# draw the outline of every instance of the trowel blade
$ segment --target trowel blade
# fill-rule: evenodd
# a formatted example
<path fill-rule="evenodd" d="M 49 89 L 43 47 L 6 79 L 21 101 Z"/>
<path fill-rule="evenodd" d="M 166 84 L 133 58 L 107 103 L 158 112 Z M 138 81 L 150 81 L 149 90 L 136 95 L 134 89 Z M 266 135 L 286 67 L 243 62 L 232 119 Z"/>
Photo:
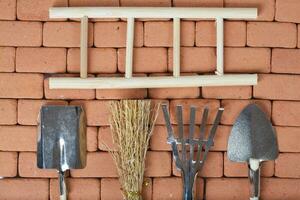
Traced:
<path fill-rule="evenodd" d="M 228 142 L 228 151 L 227 153 L 229 160 L 237 162 L 248 162 L 250 158 L 257 159 L 260 161 L 271 160 L 275 160 L 278 156 L 278 147 L 276 135 L 271 123 L 265 114 L 258 106 L 254 104 L 250 104 L 242 111 L 236 120 L 231 131 Z"/>

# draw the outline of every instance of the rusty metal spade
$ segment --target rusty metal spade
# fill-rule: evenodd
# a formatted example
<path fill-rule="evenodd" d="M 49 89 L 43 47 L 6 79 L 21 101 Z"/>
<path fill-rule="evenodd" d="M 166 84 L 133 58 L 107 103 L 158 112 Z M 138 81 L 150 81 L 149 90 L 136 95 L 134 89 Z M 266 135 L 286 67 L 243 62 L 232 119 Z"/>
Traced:
<path fill-rule="evenodd" d="M 39 168 L 46 169 L 57 169 L 59 176 L 60 200 L 67 200 L 67 191 L 65 181 L 65 172 L 69 169 L 81 169 L 85 167 L 86 163 L 86 131 L 85 116 L 83 110 L 80 106 L 54 106 L 48 105 L 46 106 L 42 106 L 39 117 L 38 136 L 37 153 L 37 164 Z"/>
<path fill-rule="evenodd" d="M 247 162 L 249 170 L 249 178 L 251 186 L 251 194 L 250 200 L 259 200 L 260 192 L 260 168 L 263 161 L 271 160 L 275 160 L 278 156 L 278 147 L 276 135 L 271 123 L 262 110 L 258 106 L 254 104 L 250 104 L 242 111 L 236 120 L 234 124 L 229 137 L 228 146 L 228 153 L 227 153 L 229 160 L 236 162 Z"/>

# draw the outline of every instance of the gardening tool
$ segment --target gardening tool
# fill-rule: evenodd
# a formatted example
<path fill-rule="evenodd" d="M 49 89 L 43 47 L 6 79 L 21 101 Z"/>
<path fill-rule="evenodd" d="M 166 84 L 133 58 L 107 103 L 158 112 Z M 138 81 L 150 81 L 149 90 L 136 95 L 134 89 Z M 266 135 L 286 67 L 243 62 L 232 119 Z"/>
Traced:
<path fill-rule="evenodd" d="M 196 112 L 196 107 L 192 106 L 190 108 L 189 136 L 189 137 L 185 139 L 183 135 L 184 129 L 182 114 L 183 109 L 181 105 L 176 105 L 177 124 L 179 137 L 175 140 L 173 129 L 171 123 L 167 105 L 162 105 L 162 106 L 167 129 L 168 135 L 167 142 L 171 145 L 175 162 L 177 169 L 181 171 L 183 180 L 183 186 L 184 186 L 182 199 L 187 200 L 193 200 L 193 188 L 195 179 L 198 172 L 202 169 L 208 153 L 210 148 L 213 146 L 213 140 L 224 109 L 222 108 L 219 109 L 216 117 L 207 140 L 204 139 L 205 128 L 207 122 L 208 112 L 207 106 L 204 110 L 201 124 L 200 129 L 200 134 L 199 139 L 194 139 L 195 118 Z M 194 150 L 197 146 L 196 160 L 194 157 Z M 181 147 L 181 155 L 179 155 L 178 145 L 182 146 Z M 187 152 L 189 148 L 189 157 Z M 204 151 L 201 150 L 204 149 Z"/>
<path fill-rule="evenodd" d="M 38 134 L 37 155 L 37 164 L 39 168 L 46 169 L 57 169 L 59 176 L 60 200 L 67 200 L 67 191 L 65 181 L 65 172 L 69 169 L 81 169 L 85 167 L 86 163 L 86 131 L 85 116 L 83 110 L 80 106 L 54 106 L 49 105 L 41 107 L 39 118 Z"/>
<path fill-rule="evenodd" d="M 271 160 L 275 160 L 278 156 L 278 146 L 276 137 L 275 132 L 270 121 L 268 119 L 264 113 L 258 106 L 254 104 L 250 104 L 242 111 L 236 120 L 234 124 L 229 137 L 228 146 L 228 153 L 227 153 L 229 160 L 236 162 L 247 162 L 249 170 L 249 178 L 251 185 L 251 196 L 250 200 L 259 200 L 260 192 L 260 168 L 263 161 Z"/>

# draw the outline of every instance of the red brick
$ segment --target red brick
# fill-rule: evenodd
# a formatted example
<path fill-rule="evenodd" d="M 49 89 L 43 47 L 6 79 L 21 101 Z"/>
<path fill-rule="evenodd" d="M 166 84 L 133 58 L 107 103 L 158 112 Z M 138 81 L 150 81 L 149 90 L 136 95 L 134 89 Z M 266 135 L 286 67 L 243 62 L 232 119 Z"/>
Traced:
<path fill-rule="evenodd" d="M 57 177 L 57 170 L 55 169 L 39 169 L 37 166 L 37 157 L 36 153 L 30 152 L 20 152 L 19 155 L 19 162 L 18 166 L 19 170 L 19 176 L 22 177 L 32 177 L 36 178 L 39 177 L 43 178 L 50 177 Z"/>
<path fill-rule="evenodd" d="M 247 45 L 257 47 L 276 47 L 291 48 L 295 48 L 297 44 L 297 29 L 296 25 L 291 23 L 259 22 L 249 22 L 247 25 Z"/>
<path fill-rule="evenodd" d="M 119 6 L 119 1 L 117 0 L 101 0 L 103 1 L 95 0 L 84 0 L 86 1 L 78 0 L 69 0 L 69 6 L 73 7 L 82 6 Z"/>
<path fill-rule="evenodd" d="M 0 72 L 14 72 L 15 70 L 15 48 L 11 47 L 0 47 Z"/>
<path fill-rule="evenodd" d="M 156 121 L 156 123 L 154 124 L 159 125 L 165 125 L 165 121 L 162 110 L 162 109 L 161 105 L 160 108 L 158 110 L 158 115 Z M 166 104 L 168 106 L 169 106 L 169 102 L 168 100 L 152 99 L 152 102 L 155 104 L 161 104 L 159 105 Z"/>
<path fill-rule="evenodd" d="M 300 74 L 300 50 L 298 49 L 281 49 L 277 48 L 279 49 L 273 49 L 272 52 L 272 72 L 277 73 L 291 73 Z"/>
<path fill-rule="evenodd" d="M 221 119 L 221 124 L 233 125 L 231 124 L 233 124 L 240 113 L 246 106 L 252 103 L 254 103 L 256 104 L 265 112 L 267 116 L 271 116 L 271 102 L 267 100 L 222 100 L 221 105 L 224 109 L 224 111 L 223 115 Z"/>
<path fill-rule="evenodd" d="M 42 100 L 21 100 L 21 98 L 18 102 L 18 123 L 24 125 L 37 125 L 39 112 L 42 105 L 67 105 L 67 102 L 63 101 Z"/>
<path fill-rule="evenodd" d="M 217 100 L 194 99 L 189 99 L 191 100 L 186 99 L 188 100 L 171 100 L 170 104 L 170 108 L 171 122 L 175 124 L 176 124 L 176 119 L 175 115 L 176 111 L 176 105 L 182 105 L 183 107 L 183 120 L 184 124 L 188 124 L 189 122 L 190 105 L 191 106 L 196 106 L 197 110 L 196 119 L 196 124 L 200 124 L 202 117 L 202 113 L 205 106 L 207 106 L 209 109 L 208 123 L 212 123 L 216 115 L 216 113 L 220 105 L 219 101 Z"/>
<path fill-rule="evenodd" d="M 261 182 L 261 199 L 284 200 L 282 199 L 295 200 L 296 200 L 300 198 L 300 192 L 299 194 L 300 187 L 300 183 L 299 179 L 288 179 L 268 178 L 263 178 Z"/>
<path fill-rule="evenodd" d="M 181 48 L 181 67 L 180 71 L 183 72 L 202 72 L 200 73 L 207 72 L 214 72 L 216 68 L 216 56 L 215 49 L 213 48 L 208 48 L 185 47 Z M 168 69 L 169 71 L 173 71 L 173 50 L 171 47 L 168 52 Z"/>
<path fill-rule="evenodd" d="M 194 88 L 156 88 L 148 89 L 148 94 L 149 98 L 168 99 L 179 99 L 183 98 L 187 99 L 192 98 L 198 98 L 200 95 L 200 89 L 198 88 L 192 87 Z"/>
<path fill-rule="evenodd" d="M 168 143 L 167 145 L 167 130 L 165 126 L 157 125 L 156 127 L 155 125 L 150 141 L 150 148 L 151 150 L 162 151 L 171 151 L 171 147 Z"/>
<path fill-rule="evenodd" d="M 231 72 L 252 73 L 257 73 L 259 72 L 264 73 L 268 73 L 270 72 L 271 54 L 271 50 L 267 48 L 225 48 L 224 63 L 225 72 Z"/>
<path fill-rule="evenodd" d="M 153 181 L 153 199 L 159 199 L 168 200 L 181 199 L 182 195 L 182 182 L 181 178 L 169 177 L 171 178 L 154 178 Z"/>
<path fill-rule="evenodd" d="M 228 21 L 224 23 L 224 45 L 227 46 L 245 46 L 246 44 L 246 22 L 236 21 Z M 216 29 L 215 22 L 207 21 L 200 21 L 196 23 L 196 46 L 216 46 Z"/>
<path fill-rule="evenodd" d="M 224 157 L 224 175 L 227 177 L 248 177 L 248 164 L 246 163 L 239 163 L 230 161 L 227 157 L 227 155 L 225 152 Z M 270 177 L 274 175 L 274 162 L 272 161 L 265 161 L 267 162 L 262 162 L 261 171 L 261 176 L 266 177 Z"/>
<path fill-rule="evenodd" d="M 97 179 L 86 178 L 84 179 L 78 179 L 68 178 L 66 179 L 68 190 L 68 199 L 71 200 L 83 200 L 87 199 L 100 200 L 100 181 Z M 55 200 L 59 199 L 59 189 L 58 180 L 56 179 L 51 179 L 50 182 L 50 200 Z"/>
<path fill-rule="evenodd" d="M 101 200 L 118 200 L 123 199 L 123 197 L 121 187 L 119 182 L 118 179 L 110 178 L 105 178 L 101 179 Z M 144 178 L 144 182 L 148 184 L 146 185 L 144 185 L 142 195 L 143 199 L 147 200 L 151 200 L 152 198 L 152 182 L 150 178 Z"/>
<path fill-rule="evenodd" d="M 11 21 L 13 22 L 7 21 L 0 21 L 0 45 L 3 46 L 41 46 L 42 42 L 42 23 L 40 22 L 31 22 Z"/>
<path fill-rule="evenodd" d="M 300 14 L 300 6 L 299 1 L 295 0 L 277 0 L 276 3 L 276 11 L 275 20 L 278 21 L 287 22 L 291 22 L 300 23 L 300 17 L 299 12 Z"/>
<path fill-rule="evenodd" d="M 208 155 L 207 159 L 204 163 L 204 166 L 201 172 L 200 174 L 199 172 L 199 176 L 204 177 L 222 177 L 223 175 L 223 154 L 220 152 L 209 152 Z M 180 176 L 181 174 L 182 173 L 178 170 L 177 169 L 175 164 L 173 161 L 173 174 L 176 176 Z M 196 152 L 195 153 L 196 155 Z"/>
<path fill-rule="evenodd" d="M 36 151 L 36 150 L 37 128 L 33 126 L 1 126 L 0 129 L 0 150 L 3 151 Z"/>
<path fill-rule="evenodd" d="M 73 101 L 72 100 L 71 105 L 82 105 L 85 111 L 87 119 L 87 125 L 93 126 L 106 125 L 110 125 L 109 121 L 110 113 L 109 108 L 108 101 L 102 101 L 98 100 L 100 101 Z"/>
<path fill-rule="evenodd" d="M 98 148 L 103 151 L 115 151 L 117 150 L 117 146 L 113 144 L 113 142 L 111 130 L 109 126 L 101 126 L 103 127 L 99 127 L 98 132 Z"/>
<path fill-rule="evenodd" d="M 299 131 L 300 133 L 300 128 L 298 127 L 279 127 L 279 126 L 275 128 L 276 130 L 278 143 L 280 152 L 300 152 L 300 145 L 299 147 L 300 136 Z"/>
<path fill-rule="evenodd" d="M 12 125 L 17 123 L 17 102 L 16 100 L 2 99 L 0 101 L 0 124 L 5 125 Z"/>
<path fill-rule="evenodd" d="M 85 168 L 83 169 L 77 169 L 71 170 L 71 176 L 74 177 L 118 177 L 117 172 L 115 164 L 110 153 L 104 152 L 94 152 L 92 153 L 88 153 L 87 156 L 87 164 Z"/>
<path fill-rule="evenodd" d="M 66 72 L 66 49 L 62 48 L 18 48 L 16 52 L 16 71 L 19 72 L 30 72 L 51 73 L 59 73 Z"/>
<path fill-rule="evenodd" d="M 297 36 L 298 36 L 299 39 L 300 37 L 300 26 L 298 24 L 297 28 L 298 32 Z M 300 40 L 298 40 L 297 46 L 299 49 L 300 45 Z"/>
<path fill-rule="evenodd" d="M 247 179 L 235 178 L 222 178 L 214 179 L 216 178 L 206 179 L 206 200 L 224 200 L 222 199 L 230 200 L 234 200 L 249 199 L 249 183 Z"/>
<path fill-rule="evenodd" d="M 48 21 L 49 17 L 49 8 L 54 7 L 67 7 L 68 5 L 68 0 L 45 0 L 41 1 L 37 0 L 18 0 L 17 9 L 17 15 L 18 19 L 23 20 Z"/>
<path fill-rule="evenodd" d="M 43 75 L 39 74 L 11 73 L 1 73 L 0 76 L 0 97 L 5 98 L 41 98 L 43 97 Z"/>
<path fill-rule="evenodd" d="M 298 87 L 300 83 L 300 76 L 298 75 L 286 75 L 262 74 L 260 75 L 259 76 L 259 81 L 258 85 L 254 86 L 253 89 L 253 96 L 257 98 L 264 99 L 268 99 L 287 100 L 300 100 L 300 93 L 294 92 L 298 90 Z"/>
<path fill-rule="evenodd" d="M 48 99 L 94 99 L 95 97 L 95 90 L 91 89 L 50 89 L 49 86 L 49 80 L 47 77 L 44 81 L 44 86 L 45 98 Z M 61 75 L 55 75 L 55 77 L 69 77 L 74 75 L 68 74 L 69 75 L 63 74 L 59 74 Z"/>
<path fill-rule="evenodd" d="M 248 1 L 240 0 L 224 0 L 225 7 L 239 7 L 254 8 L 258 8 L 258 16 L 256 20 L 263 21 L 273 21 L 275 13 L 275 0 L 246 0 Z"/>
<path fill-rule="evenodd" d="M 78 22 L 46 22 L 45 24 L 44 22 L 43 35 L 43 44 L 44 46 L 55 47 L 79 47 L 80 45 L 80 23 Z M 93 42 L 93 24 L 89 22 L 88 29 L 88 39 L 89 37 L 88 44 L 90 46 L 92 46 Z"/>
<path fill-rule="evenodd" d="M 279 155 L 275 162 L 275 175 L 276 177 L 291 178 L 300 178 L 300 154 L 298 153 L 283 153 Z"/>
<path fill-rule="evenodd" d="M 87 151 L 93 152 L 91 151 L 97 151 L 98 147 L 97 135 L 98 135 L 97 127 L 87 127 L 86 137 L 87 141 Z"/>
<path fill-rule="evenodd" d="M 94 42 L 96 47 L 125 47 L 126 45 L 126 35 L 127 23 L 125 22 L 97 22 L 96 24 L 95 22 L 94 33 Z M 135 39 L 134 45 L 137 46 L 143 46 L 143 26 L 142 22 L 135 22 L 135 35 L 134 39 Z"/>
<path fill-rule="evenodd" d="M 202 95 L 204 98 L 221 99 L 250 99 L 252 95 L 252 87 L 250 86 L 232 86 L 227 87 L 223 86 L 225 87 L 202 87 Z"/>
<path fill-rule="evenodd" d="M 167 59 L 167 49 L 163 48 L 135 48 L 133 54 L 134 54 L 133 59 L 133 72 L 140 73 L 145 73 L 162 72 L 166 72 L 168 63 Z M 121 72 L 125 72 L 125 49 L 119 49 L 118 54 L 118 70 Z"/>
<path fill-rule="evenodd" d="M 173 0 L 173 6 L 184 7 L 222 7 L 223 5 L 223 0 Z"/>
<path fill-rule="evenodd" d="M 173 28 L 172 22 L 160 21 L 162 22 L 145 22 L 144 25 L 144 29 L 145 33 L 144 37 L 145 39 L 144 44 L 145 46 L 166 47 L 171 47 L 173 44 Z M 181 23 L 181 46 L 194 46 L 195 34 L 195 23 L 190 21 L 185 21 Z"/>
<path fill-rule="evenodd" d="M 294 101 L 273 101 L 272 114 L 272 118 L 274 125 L 289 126 L 300 126 L 300 102 Z"/>
<path fill-rule="evenodd" d="M 20 199 L 20 195 L 22 200 L 48 200 L 49 194 L 49 181 L 46 179 L 28 179 L 18 178 L 15 178 L 11 179 L 6 179 L 0 180 L 0 199 L 6 200 Z"/>
<path fill-rule="evenodd" d="M 145 176 L 150 177 L 166 177 L 171 175 L 171 154 L 168 152 L 162 152 L 148 151 L 146 155 L 146 161 Z"/>
<path fill-rule="evenodd" d="M 15 177 L 17 174 L 17 167 L 18 163 L 17 158 L 18 160 L 18 156 L 17 152 L 0 152 L 0 162 L 5 164 L 0 165 L 0 177 Z"/>
<path fill-rule="evenodd" d="M 172 6 L 171 0 L 149 0 L 145 1 L 135 0 L 120 0 L 120 5 L 123 6 L 134 6 L 132 7 L 142 6 L 159 7 L 165 7 L 165 6 L 167 7 Z"/>
<path fill-rule="evenodd" d="M 0 18 L 2 20 L 15 20 L 16 18 L 16 0 L 3 0 L 1 1 L 0 2 L 0 11 L 1 9 Z"/>
<path fill-rule="evenodd" d="M 111 48 L 89 48 L 88 55 L 88 72 L 91 73 L 115 73 L 117 70 L 117 54 L 115 49 Z M 72 48 L 68 50 L 67 64 L 67 68 L 68 72 L 70 72 L 75 73 L 73 72 L 79 73 L 80 69 L 80 50 L 77 48 Z"/>

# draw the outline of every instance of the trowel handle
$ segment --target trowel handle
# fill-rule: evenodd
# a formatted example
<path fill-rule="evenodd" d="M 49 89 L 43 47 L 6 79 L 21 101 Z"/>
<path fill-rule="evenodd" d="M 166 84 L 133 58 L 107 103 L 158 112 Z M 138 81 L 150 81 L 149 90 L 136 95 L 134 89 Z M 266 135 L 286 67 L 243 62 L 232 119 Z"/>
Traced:
<path fill-rule="evenodd" d="M 67 192 L 65 180 L 65 172 L 61 171 L 59 171 L 59 182 L 60 196 L 60 200 L 67 200 Z"/>
<path fill-rule="evenodd" d="M 259 200 L 260 192 L 260 163 L 258 163 L 257 167 L 253 167 L 250 162 L 249 167 L 249 178 L 251 186 L 250 194 L 251 196 L 250 200 Z"/>

